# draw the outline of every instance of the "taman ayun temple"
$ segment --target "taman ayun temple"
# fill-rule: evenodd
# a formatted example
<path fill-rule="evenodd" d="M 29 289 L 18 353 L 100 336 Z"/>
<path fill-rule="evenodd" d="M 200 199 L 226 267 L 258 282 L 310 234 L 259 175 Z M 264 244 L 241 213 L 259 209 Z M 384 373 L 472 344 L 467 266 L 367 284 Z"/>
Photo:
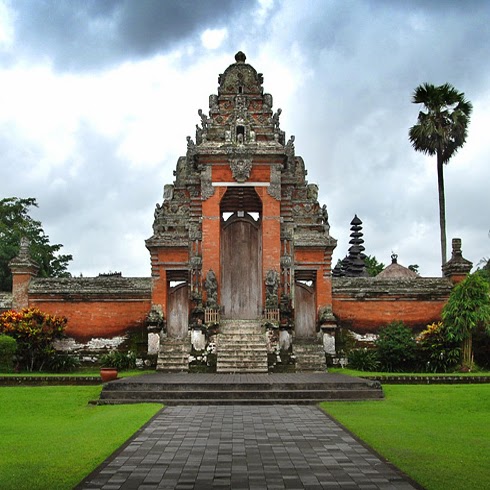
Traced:
<path fill-rule="evenodd" d="M 22 244 L 20 255 L 10 263 L 14 279 L 12 297 L 3 298 L 4 307 L 32 306 L 68 317 L 67 340 L 57 346 L 84 355 L 135 345 L 143 356 L 158 356 L 157 369 L 165 371 L 186 371 L 198 363 L 218 372 L 265 372 L 275 370 L 285 363 L 293 370 L 325 370 L 326 353 L 334 359 L 341 355 L 335 348 L 336 332 L 346 328 L 359 338 L 397 319 L 418 330 L 437 320 L 453 286 L 469 272 L 472 265 L 461 256 L 461 240 L 453 239 L 453 257 L 445 266 L 443 278 L 423 278 L 394 262 L 377 277 L 366 277 L 362 221 L 356 216 L 345 228 L 351 237 L 350 247 L 342 261 L 332 269 L 332 255 L 337 242 L 330 234 L 327 206 L 318 201 L 318 185 L 307 182 L 305 162 L 295 153 L 294 136 L 287 135 L 280 122 L 281 109 L 274 109 L 272 95 L 264 92 L 262 75 L 246 62 L 245 54 L 238 52 L 233 63 L 219 76 L 217 93 L 209 96 L 209 111 L 198 110 L 195 138 L 188 137 L 184 155 L 177 160 L 174 183 L 164 185 L 163 202 L 156 204 L 152 235 L 145 242 L 151 258 L 151 278 L 127 278 L 120 274 L 110 274 L 92 278 L 36 278 L 37 266 L 30 258 L 27 243 Z M 190 117 L 189 127 L 195 126 Z"/>

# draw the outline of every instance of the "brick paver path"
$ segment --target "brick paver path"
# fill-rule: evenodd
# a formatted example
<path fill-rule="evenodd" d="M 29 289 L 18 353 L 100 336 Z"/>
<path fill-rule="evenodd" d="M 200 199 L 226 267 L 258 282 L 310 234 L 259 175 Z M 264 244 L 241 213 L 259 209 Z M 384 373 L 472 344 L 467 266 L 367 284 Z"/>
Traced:
<path fill-rule="evenodd" d="M 420 488 L 403 477 L 399 472 L 357 441 L 352 436 L 314 405 L 207 405 L 203 406 L 177 406 L 165 408 L 126 445 L 76 488 L 81 489 L 102 489 L 106 490 L 139 489 L 143 490 L 158 489 L 276 489 L 405 489 Z"/>

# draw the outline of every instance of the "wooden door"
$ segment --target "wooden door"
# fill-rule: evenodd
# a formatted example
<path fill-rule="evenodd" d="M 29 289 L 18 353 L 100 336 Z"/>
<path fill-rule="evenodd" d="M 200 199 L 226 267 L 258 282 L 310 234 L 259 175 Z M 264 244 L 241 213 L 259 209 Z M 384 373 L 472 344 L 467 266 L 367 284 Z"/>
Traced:
<path fill-rule="evenodd" d="M 222 269 L 221 280 L 221 303 L 224 309 L 224 314 L 226 318 L 247 319 L 255 319 L 261 314 L 262 306 L 261 254 L 261 238 L 260 221 L 256 222 L 247 214 L 243 217 L 239 217 L 235 214 L 223 223 L 221 238 L 221 265 Z"/>
<path fill-rule="evenodd" d="M 170 338 L 182 339 L 186 337 L 188 331 L 189 313 L 188 286 L 186 282 L 169 289 L 168 298 L 167 330 L 167 333 Z"/>
<path fill-rule="evenodd" d="M 295 282 L 295 334 L 296 338 L 300 339 L 315 338 L 316 334 L 316 309 L 315 290 L 314 286 L 309 286 L 300 282 Z"/>

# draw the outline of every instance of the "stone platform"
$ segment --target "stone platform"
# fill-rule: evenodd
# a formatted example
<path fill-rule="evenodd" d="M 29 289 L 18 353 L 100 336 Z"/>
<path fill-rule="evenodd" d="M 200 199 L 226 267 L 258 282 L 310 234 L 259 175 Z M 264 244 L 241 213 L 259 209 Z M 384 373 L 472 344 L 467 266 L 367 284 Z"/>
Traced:
<path fill-rule="evenodd" d="M 383 391 L 379 382 L 337 374 L 322 373 L 248 374 L 211 374 L 177 373 L 155 373 L 132 377 L 122 378 L 105 384 L 97 404 L 109 404 L 155 402 L 161 402 L 167 405 L 200 404 L 310 404 L 325 400 L 366 400 L 383 398 Z"/>

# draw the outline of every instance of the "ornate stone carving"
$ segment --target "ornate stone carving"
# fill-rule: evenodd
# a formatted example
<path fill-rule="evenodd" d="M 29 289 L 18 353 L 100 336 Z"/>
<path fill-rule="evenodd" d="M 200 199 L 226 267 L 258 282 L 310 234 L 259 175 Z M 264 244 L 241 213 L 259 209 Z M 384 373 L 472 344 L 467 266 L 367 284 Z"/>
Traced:
<path fill-rule="evenodd" d="M 206 200 L 213 196 L 215 191 L 214 187 L 212 185 L 212 170 L 210 166 L 207 166 L 201 173 L 201 194 L 202 200 Z"/>
<path fill-rule="evenodd" d="M 207 296 L 206 307 L 213 309 L 218 309 L 219 307 L 217 300 L 218 290 L 218 285 L 217 280 L 215 274 L 213 270 L 209 270 L 206 275 L 205 285 L 204 285 L 206 292 Z"/>
<path fill-rule="evenodd" d="M 267 190 L 268 194 L 277 200 L 281 200 L 281 177 L 280 166 L 276 165 L 271 166 L 270 185 Z"/>
<path fill-rule="evenodd" d="M 214 94 L 211 94 L 209 97 L 209 105 L 210 113 L 212 114 L 219 113 L 218 96 Z"/>
<path fill-rule="evenodd" d="M 265 282 L 266 290 L 266 308 L 272 308 L 270 309 L 278 308 L 278 297 L 279 279 L 279 275 L 277 271 L 273 270 L 269 270 L 266 274 Z"/>
<path fill-rule="evenodd" d="M 164 200 L 171 200 L 173 197 L 174 187 L 175 186 L 171 184 L 168 184 L 164 185 L 164 191 L 163 196 Z"/>
<path fill-rule="evenodd" d="M 200 225 L 196 223 L 192 223 L 189 228 L 189 239 L 193 241 L 198 240 L 202 240 L 202 233 Z"/>
<path fill-rule="evenodd" d="M 190 264 L 192 269 L 201 269 L 202 265 L 202 258 L 199 256 L 194 256 L 190 258 Z"/>
<path fill-rule="evenodd" d="M 233 177 L 237 182 L 241 183 L 245 182 L 249 179 L 252 168 L 252 160 L 248 158 L 237 158 L 239 159 L 234 159 L 230 161 L 230 166 L 232 173 Z"/>

